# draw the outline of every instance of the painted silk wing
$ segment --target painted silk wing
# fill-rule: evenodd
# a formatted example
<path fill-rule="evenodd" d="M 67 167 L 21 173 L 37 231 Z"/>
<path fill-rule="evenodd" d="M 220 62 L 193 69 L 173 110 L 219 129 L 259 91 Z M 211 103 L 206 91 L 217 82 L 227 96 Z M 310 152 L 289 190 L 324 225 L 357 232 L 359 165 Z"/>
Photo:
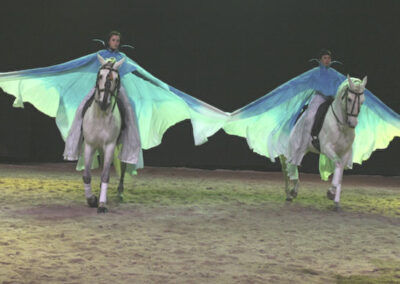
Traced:
<path fill-rule="evenodd" d="M 63 103 L 63 96 L 83 97 L 89 90 L 92 84 L 77 84 L 76 82 L 83 78 L 82 83 L 86 81 L 92 81 L 93 72 L 87 72 L 87 69 L 91 69 L 91 65 L 94 61 L 93 55 L 89 55 L 78 59 L 54 66 L 4 73 L 0 73 L 0 86 L 5 92 L 15 96 L 14 107 L 23 107 L 23 102 L 29 102 L 40 111 L 52 117 L 57 117 L 59 105 Z M 59 128 L 65 139 L 67 129 Z M 64 114 L 63 118 L 67 120 L 68 114 Z M 62 127 L 65 123 L 61 120 Z M 79 89 L 74 88 L 79 85 Z"/>
<path fill-rule="evenodd" d="M 142 147 L 146 149 L 159 145 L 166 130 L 173 125 L 185 119 L 192 119 L 194 140 L 197 145 L 206 142 L 208 137 L 212 135 L 221 128 L 228 116 L 227 114 L 168 85 L 153 76 L 128 57 L 119 70 L 123 87 L 125 88 L 137 117 L 137 121 L 141 137 Z M 14 107 L 23 107 L 23 102 L 28 102 L 35 106 L 39 111 L 56 118 L 56 122 L 64 140 L 66 139 L 77 109 L 82 100 L 94 86 L 97 72 L 100 66 L 95 53 L 61 64 L 48 67 L 4 73 L 0 73 L 0 85 L 6 93 L 16 96 Z M 127 56 L 122 53 L 103 50 L 99 54 L 106 59 L 114 56 L 117 60 Z"/>
<path fill-rule="evenodd" d="M 395 112 L 375 96 L 368 90 L 365 90 L 365 101 L 361 109 L 359 117 L 359 122 L 356 128 L 356 137 L 353 146 L 353 163 L 357 163 L 361 164 L 363 161 L 368 159 L 374 150 L 386 148 L 394 137 L 400 137 L 400 115 Z"/>
<path fill-rule="evenodd" d="M 156 78 L 132 60 L 128 59 L 130 63 L 136 66 L 136 71 L 123 77 L 122 83 L 127 92 L 130 99 L 135 108 L 138 120 L 142 144 L 143 149 L 151 148 L 160 144 L 164 133 L 169 127 L 185 119 L 190 119 L 192 125 L 195 144 L 199 145 L 207 141 L 207 139 L 220 129 L 229 117 L 226 113 L 218 109 L 180 91 Z"/>
<path fill-rule="evenodd" d="M 267 157 L 273 160 L 280 155 L 285 155 L 288 143 L 290 133 L 304 105 L 308 103 L 315 90 L 317 90 L 327 95 L 335 94 L 337 84 L 342 81 L 333 70 L 319 67 L 316 67 L 283 84 L 264 96 L 242 108 L 232 113 L 231 118 L 223 128 L 228 134 L 235 135 L 246 138 L 249 146 L 254 152 Z"/>
<path fill-rule="evenodd" d="M 95 53 L 64 63 L 48 67 L 4 73 L 0 73 L 0 86 L 6 92 L 16 97 L 14 104 L 15 107 L 23 107 L 23 102 L 29 102 L 40 111 L 52 117 L 56 117 L 56 122 L 63 138 L 65 141 L 72 123 L 76 110 L 83 99 L 89 92 L 93 88 L 97 72 L 100 66 L 97 60 L 97 55 Z M 133 68 L 128 66 L 126 71 Z"/>

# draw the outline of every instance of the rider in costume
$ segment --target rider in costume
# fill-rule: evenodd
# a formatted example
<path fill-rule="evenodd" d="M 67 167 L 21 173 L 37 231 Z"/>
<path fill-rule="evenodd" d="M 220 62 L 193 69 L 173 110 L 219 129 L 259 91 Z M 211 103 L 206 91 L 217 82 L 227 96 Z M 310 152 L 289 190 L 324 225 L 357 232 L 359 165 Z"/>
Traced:
<path fill-rule="evenodd" d="M 262 97 L 233 112 L 230 119 L 223 128 L 229 134 L 246 138 L 249 146 L 254 152 L 267 157 L 274 161 L 277 157 L 284 155 L 294 164 L 299 164 L 304 156 L 302 145 L 307 144 L 301 139 L 312 139 L 311 134 L 312 122 L 304 132 L 298 138 L 298 153 L 289 153 L 289 137 L 301 112 L 308 103 L 308 108 L 313 108 L 313 112 L 309 112 L 310 116 L 307 120 L 313 121 L 318 106 L 330 96 L 335 96 L 339 85 L 346 80 L 346 76 L 340 73 L 332 67 L 331 55 L 329 51 L 323 50 L 320 55 L 318 61 L 319 65 L 279 86 Z M 356 129 L 356 136 L 353 145 L 353 154 L 352 163 L 361 163 L 369 158 L 373 150 L 386 148 L 393 138 L 400 135 L 400 116 L 386 105 L 369 91 L 365 89 L 365 101 L 361 108 Z M 327 180 L 334 168 L 332 162 L 325 155 L 320 155 L 320 173 L 322 179 Z"/>
<path fill-rule="evenodd" d="M 163 82 L 152 75 L 134 61 L 118 50 L 121 37 L 118 32 L 111 32 L 107 40 L 107 48 L 91 54 L 63 63 L 54 66 L 3 73 L 0 73 L 0 87 L 7 93 L 16 97 L 13 106 L 22 108 L 24 102 L 28 102 L 35 106 L 38 110 L 56 119 L 56 123 L 65 141 L 69 133 L 77 129 L 73 124 L 77 111 L 82 111 L 84 101 L 90 98 L 90 94 L 93 90 L 100 64 L 97 58 L 97 53 L 105 59 L 118 60 L 127 58 L 119 70 L 122 94 L 120 98 L 125 98 L 129 102 L 140 137 L 141 149 L 148 149 L 159 145 L 166 130 L 175 124 L 186 119 L 191 119 L 195 144 L 200 145 L 221 128 L 228 117 L 226 113 L 191 96 Z M 67 143 L 64 155 L 66 159 L 75 160 L 79 154 L 76 142 L 79 136 L 79 132 L 75 137 L 74 143 Z M 83 164 L 78 162 L 78 168 L 82 168 Z M 140 158 L 137 162 L 135 166 L 140 166 Z"/>
<path fill-rule="evenodd" d="M 327 109 L 336 94 L 336 89 L 334 86 L 339 85 L 343 80 L 341 74 L 337 72 L 332 72 L 331 66 L 332 62 L 331 57 L 331 52 L 326 49 L 322 49 L 319 54 L 318 58 L 319 64 L 319 74 L 312 79 L 316 81 L 315 90 L 309 103 L 303 107 L 303 112 L 299 115 L 305 115 L 306 117 L 298 123 L 296 123 L 295 127 L 291 134 L 294 139 L 290 139 L 290 144 L 287 151 L 287 159 L 289 163 L 297 166 L 301 165 L 302 160 L 305 154 L 310 141 L 311 141 L 316 149 L 319 150 L 318 132 L 313 133 L 314 128 L 318 122 L 322 127 L 321 120 L 322 122 Z M 323 105 L 326 107 L 319 107 Z"/>

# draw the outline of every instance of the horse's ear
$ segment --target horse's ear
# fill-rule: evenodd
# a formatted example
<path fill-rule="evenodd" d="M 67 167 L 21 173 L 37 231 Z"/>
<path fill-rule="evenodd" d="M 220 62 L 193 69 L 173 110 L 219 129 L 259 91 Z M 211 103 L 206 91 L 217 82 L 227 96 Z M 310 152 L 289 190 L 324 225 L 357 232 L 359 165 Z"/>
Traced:
<path fill-rule="evenodd" d="M 354 90 L 355 89 L 354 84 L 349 75 L 348 73 L 347 78 L 350 90 Z"/>
<path fill-rule="evenodd" d="M 97 57 L 102 67 L 106 62 L 105 59 L 98 53 L 97 52 Z"/>
<path fill-rule="evenodd" d="M 118 68 L 124 63 L 125 59 L 125 57 L 123 58 L 114 64 L 114 66 L 112 66 L 116 69 L 120 69 Z"/>
<path fill-rule="evenodd" d="M 362 85 L 364 89 L 367 83 L 367 76 L 365 76 L 362 81 Z"/>

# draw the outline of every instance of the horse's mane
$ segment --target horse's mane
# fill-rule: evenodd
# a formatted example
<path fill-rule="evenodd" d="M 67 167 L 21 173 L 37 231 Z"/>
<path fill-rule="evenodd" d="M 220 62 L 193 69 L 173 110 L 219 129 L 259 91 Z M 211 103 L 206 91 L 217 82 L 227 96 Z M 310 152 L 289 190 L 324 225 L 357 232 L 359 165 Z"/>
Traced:
<path fill-rule="evenodd" d="M 104 64 L 100 66 L 103 67 L 112 67 L 116 62 L 116 58 L 112 57 L 107 59 L 106 59 Z"/>

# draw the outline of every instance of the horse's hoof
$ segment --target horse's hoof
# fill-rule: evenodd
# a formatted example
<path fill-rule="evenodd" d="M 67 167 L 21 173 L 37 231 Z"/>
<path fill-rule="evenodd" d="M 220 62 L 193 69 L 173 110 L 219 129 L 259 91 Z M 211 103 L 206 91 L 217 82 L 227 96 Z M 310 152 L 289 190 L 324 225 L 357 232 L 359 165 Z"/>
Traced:
<path fill-rule="evenodd" d="M 287 202 L 292 202 L 293 200 L 294 199 L 290 196 L 287 196 L 286 199 Z"/>
<path fill-rule="evenodd" d="M 293 189 L 290 191 L 290 195 L 294 198 L 296 198 L 298 193 L 298 192 Z"/>
<path fill-rule="evenodd" d="M 105 207 L 101 206 L 102 207 L 98 207 L 97 212 L 98 214 L 107 213 L 108 211 L 109 210 Z"/>
<path fill-rule="evenodd" d="M 96 195 L 93 195 L 89 198 L 87 198 L 87 203 L 89 207 L 94 208 L 98 207 L 98 199 Z"/>
<path fill-rule="evenodd" d="M 327 198 L 331 200 L 334 200 L 335 196 L 335 194 L 330 190 L 328 190 L 327 193 Z"/>
<path fill-rule="evenodd" d="M 334 211 L 336 212 L 340 212 L 341 210 L 341 208 L 339 202 L 334 202 L 335 206 L 334 207 Z"/>

